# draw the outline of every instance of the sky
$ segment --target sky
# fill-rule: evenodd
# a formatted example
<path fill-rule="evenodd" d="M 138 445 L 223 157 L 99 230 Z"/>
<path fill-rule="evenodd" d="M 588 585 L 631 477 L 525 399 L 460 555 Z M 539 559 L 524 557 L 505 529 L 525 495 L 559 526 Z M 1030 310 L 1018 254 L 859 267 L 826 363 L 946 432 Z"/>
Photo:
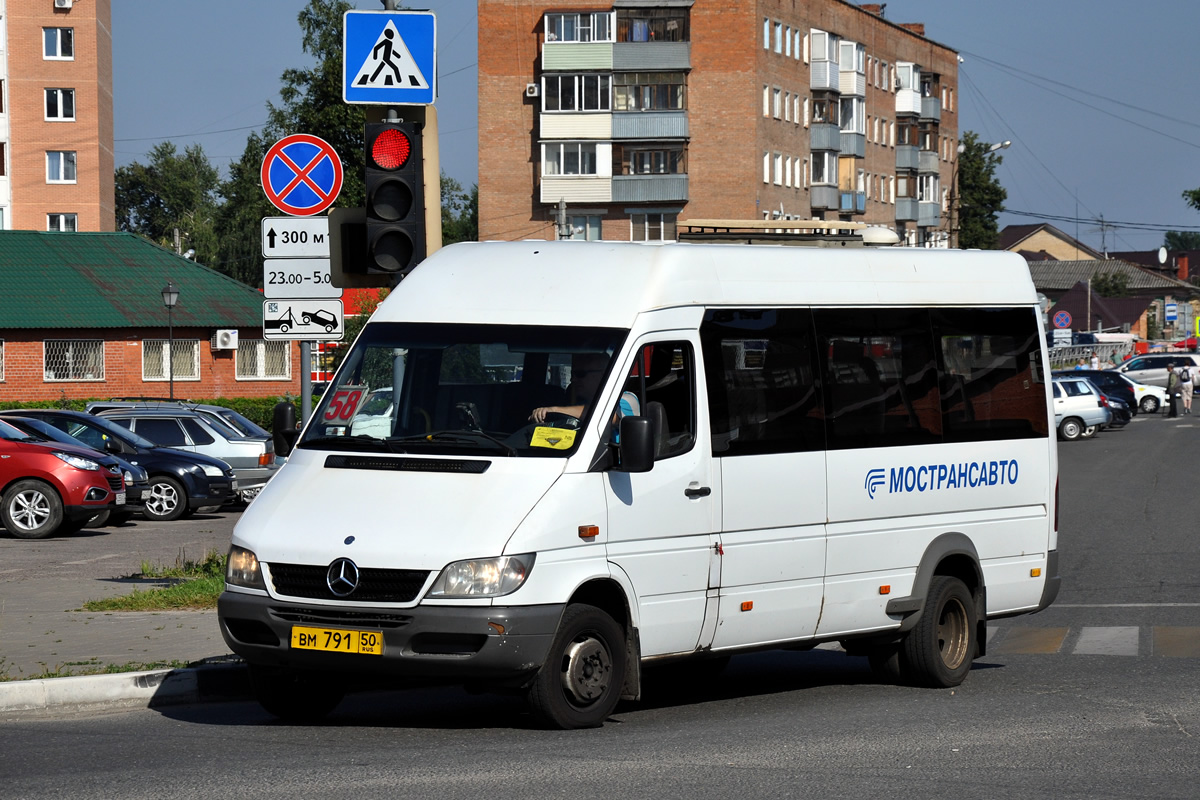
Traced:
<path fill-rule="evenodd" d="M 889 0 L 884 16 L 894 22 L 924 22 L 927 37 L 960 52 L 958 107 L 960 130 L 974 130 L 985 142 L 1011 141 L 996 174 L 1009 195 L 1000 225 L 1048 222 L 1097 250 L 1156 250 L 1167 230 L 1200 231 L 1200 212 L 1187 207 L 1181 193 L 1200 187 L 1200 93 L 1191 82 L 1196 71 L 1195 32 L 1200 29 L 1200 4 L 1170 0 L 1001 0 L 985 3 L 956 0 Z M 282 71 L 312 63 L 302 49 L 297 17 L 304 0 L 113 0 L 115 151 L 118 166 L 141 160 L 158 141 L 173 140 L 179 149 L 197 142 L 221 169 L 241 155 L 248 132 L 266 122 L 266 102 L 277 101 Z M 477 182 L 477 37 L 475 0 L 428 0 L 407 5 L 432 9 L 437 15 L 440 150 L 442 170 L 466 188 Z M 357 0 L 357 9 L 382 9 L 378 0 Z"/>

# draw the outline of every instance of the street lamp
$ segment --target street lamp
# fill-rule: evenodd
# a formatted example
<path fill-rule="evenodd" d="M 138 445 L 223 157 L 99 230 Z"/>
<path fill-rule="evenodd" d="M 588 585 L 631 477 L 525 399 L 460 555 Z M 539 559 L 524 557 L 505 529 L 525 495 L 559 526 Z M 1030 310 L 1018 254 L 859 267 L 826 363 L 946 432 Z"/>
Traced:
<path fill-rule="evenodd" d="M 959 244 L 959 209 L 960 197 L 958 189 L 958 182 L 960 162 L 960 158 L 966 149 L 966 145 L 960 142 L 957 147 L 952 178 L 952 196 L 950 212 L 951 216 L 950 223 L 950 248 L 958 249 Z M 1006 140 L 989 145 L 984 155 L 1008 148 L 1012 141 Z"/>
<path fill-rule="evenodd" d="M 173 327 L 172 312 L 178 300 L 179 292 L 170 280 L 167 285 L 161 291 L 163 303 L 168 311 L 168 328 L 169 332 L 168 353 L 169 389 L 170 400 L 174 400 L 173 389 Z"/>

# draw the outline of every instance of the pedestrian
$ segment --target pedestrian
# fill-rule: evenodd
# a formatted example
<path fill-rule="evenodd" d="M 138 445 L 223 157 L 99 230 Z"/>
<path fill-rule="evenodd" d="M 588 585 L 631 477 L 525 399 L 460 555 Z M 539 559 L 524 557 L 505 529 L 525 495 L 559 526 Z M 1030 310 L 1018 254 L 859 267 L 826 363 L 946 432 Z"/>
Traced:
<path fill-rule="evenodd" d="M 1180 390 L 1182 398 L 1183 414 L 1190 415 L 1195 383 L 1193 372 L 1194 366 L 1183 366 L 1180 371 Z"/>
<path fill-rule="evenodd" d="M 1175 371 L 1173 363 L 1168 363 L 1167 368 L 1168 373 L 1166 388 L 1168 396 L 1169 408 L 1168 418 L 1174 418 L 1178 416 L 1178 408 L 1177 404 L 1180 393 L 1181 380 L 1179 374 Z"/>
<path fill-rule="evenodd" d="M 1090 357 L 1090 369 L 1094 370 L 1098 370 L 1100 367 L 1100 361 L 1097 352 L 1093 350 Z"/>
<path fill-rule="evenodd" d="M 1074 367 L 1075 370 L 1082 370 L 1086 368 L 1086 364 L 1085 359 L 1079 358 L 1077 363 Z"/>

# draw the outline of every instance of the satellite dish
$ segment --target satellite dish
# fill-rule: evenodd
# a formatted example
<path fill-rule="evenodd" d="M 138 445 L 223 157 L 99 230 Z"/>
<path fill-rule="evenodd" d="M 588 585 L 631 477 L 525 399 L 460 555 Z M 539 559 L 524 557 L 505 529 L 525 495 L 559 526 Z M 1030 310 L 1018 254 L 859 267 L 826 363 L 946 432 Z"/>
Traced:
<path fill-rule="evenodd" d="M 1160 246 L 1157 253 L 1158 262 L 1160 265 L 1164 265 L 1167 263 L 1168 253 L 1166 246 Z"/>

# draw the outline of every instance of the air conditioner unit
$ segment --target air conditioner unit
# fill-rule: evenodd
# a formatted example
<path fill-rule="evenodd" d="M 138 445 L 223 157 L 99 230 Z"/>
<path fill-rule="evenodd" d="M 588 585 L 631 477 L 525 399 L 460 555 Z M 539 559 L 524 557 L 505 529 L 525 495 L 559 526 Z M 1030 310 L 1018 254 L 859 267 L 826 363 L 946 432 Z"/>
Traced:
<path fill-rule="evenodd" d="M 211 346 L 213 350 L 236 350 L 238 347 L 238 331 L 235 329 L 219 329 L 215 333 L 212 339 Z"/>
<path fill-rule="evenodd" d="M 535 98 L 539 96 L 540 92 L 540 88 L 538 83 L 528 83 L 525 88 L 525 96 L 529 98 Z"/>
<path fill-rule="evenodd" d="M 54 0 L 54 7 L 57 9 L 70 9 L 73 4 L 73 0 Z"/>

